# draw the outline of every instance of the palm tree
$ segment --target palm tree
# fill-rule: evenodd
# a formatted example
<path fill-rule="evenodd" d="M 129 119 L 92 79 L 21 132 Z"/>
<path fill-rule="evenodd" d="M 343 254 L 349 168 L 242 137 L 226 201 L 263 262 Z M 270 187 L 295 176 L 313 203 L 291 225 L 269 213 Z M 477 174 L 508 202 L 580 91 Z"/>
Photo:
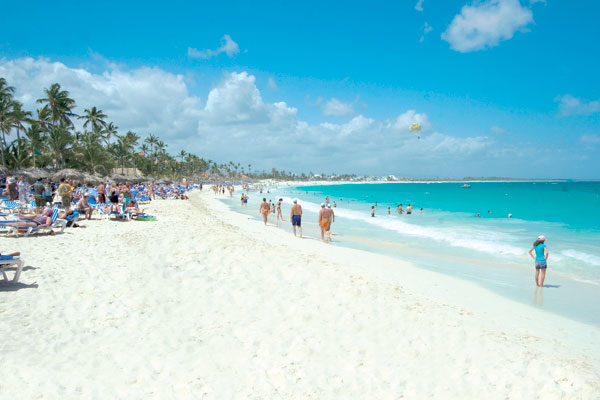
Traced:
<path fill-rule="evenodd" d="M 152 172 L 152 162 L 155 161 L 154 145 L 158 142 L 159 138 L 151 133 L 149 135 L 144 141 L 146 143 L 150 146 L 150 153 L 152 158 L 151 161 L 150 168 L 150 172 Z"/>
<path fill-rule="evenodd" d="M 97 134 L 101 132 L 102 129 L 106 127 L 107 123 L 103 120 L 108 117 L 100 110 L 94 106 L 90 109 L 84 109 L 84 115 L 77 117 L 81 119 L 85 120 L 83 127 L 85 128 L 91 124 L 92 132 Z"/>
<path fill-rule="evenodd" d="M 121 173 L 124 174 L 124 168 L 125 162 L 128 157 L 130 153 L 129 152 L 126 144 L 122 137 L 117 137 L 117 141 L 109 146 L 109 152 L 118 160 L 121 167 Z"/>
<path fill-rule="evenodd" d="M 42 131 L 39 124 L 35 123 L 29 127 L 25 133 L 26 137 L 30 147 L 30 150 L 33 156 L 33 166 L 36 167 L 36 155 L 39 155 L 42 149 L 44 144 L 45 138 L 42 133 Z"/>
<path fill-rule="evenodd" d="M 21 169 L 27 162 L 30 156 L 27 154 L 26 145 L 23 140 L 19 139 L 12 142 L 8 149 L 9 153 L 14 169 Z"/>
<path fill-rule="evenodd" d="M 99 133 L 89 132 L 84 132 L 80 137 L 78 146 L 76 150 L 84 167 L 95 173 L 97 167 L 108 160 L 107 154 L 100 140 L 101 137 Z"/>
<path fill-rule="evenodd" d="M 123 139 L 127 145 L 127 146 L 131 151 L 136 146 L 140 138 L 137 134 L 131 131 L 127 131 Z"/>
<path fill-rule="evenodd" d="M 33 122 L 31 118 L 31 112 L 22 110 L 23 104 L 18 101 L 13 101 L 11 116 L 13 126 L 16 130 L 17 134 L 17 141 L 20 142 L 20 132 L 27 132 L 23 122 L 31 124 Z M 23 148 L 23 146 L 17 146 L 17 151 L 21 151 Z"/>
<path fill-rule="evenodd" d="M 44 90 L 45 95 L 46 97 L 38 99 L 37 102 L 41 104 L 45 104 L 44 107 L 47 107 L 50 114 L 53 125 L 61 124 L 65 127 L 69 127 L 72 126 L 72 122 L 69 117 L 76 115 L 72 111 L 76 106 L 75 101 L 69 97 L 69 92 L 61 89 L 60 84 L 54 83 L 49 88 Z"/>
<path fill-rule="evenodd" d="M 64 166 L 66 157 L 70 154 L 74 140 L 74 138 L 64 125 L 58 125 L 50 129 L 48 137 L 48 145 L 54 160 L 55 165 L 60 167 Z"/>
<path fill-rule="evenodd" d="M 6 159 L 4 151 L 6 147 L 6 135 L 10 134 L 13 126 L 12 114 L 12 105 L 13 107 L 12 95 L 9 93 L 0 96 L 0 131 L 2 134 L 2 142 L 0 146 L 1 150 L 2 162 L 3 166 L 6 166 Z"/>
<path fill-rule="evenodd" d="M 102 131 L 102 137 L 106 144 L 108 144 L 113 136 L 116 136 L 118 132 L 118 127 L 111 122 L 109 122 L 104 128 Z"/>

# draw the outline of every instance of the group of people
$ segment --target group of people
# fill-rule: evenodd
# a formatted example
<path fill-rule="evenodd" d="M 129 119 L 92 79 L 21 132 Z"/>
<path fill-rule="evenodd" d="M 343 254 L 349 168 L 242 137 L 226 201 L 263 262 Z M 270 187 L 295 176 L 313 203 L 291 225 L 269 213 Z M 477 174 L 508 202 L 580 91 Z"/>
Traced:
<path fill-rule="evenodd" d="M 318 224 L 320 228 L 321 238 L 324 242 L 327 234 L 327 241 L 331 241 L 331 225 L 335 220 L 335 214 L 330 203 L 322 203 L 321 206 L 318 217 Z M 281 198 L 275 203 L 265 198 L 263 198 L 259 211 L 263 218 L 264 225 L 267 225 L 269 213 L 277 214 L 277 224 L 280 221 L 286 221 L 283 216 L 281 206 L 284 198 Z M 293 203 L 290 212 L 290 218 L 294 235 L 297 236 L 297 229 L 301 238 L 302 236 L 302 208 L 300 204 L 298 204 L 298 199 L 294 198 L 291 203 Z"/>
<path fill-rule="evenodd" d="M 17 177 L 10 175 L 0 175 L 0 193 L 5 200 L 19 202 L 21 211 L 28 208 L 28 212 L 22 212 L 15 216 L 16 221 L 0 221 L 5 226 L 13 226 L 21 228 L 35 227 L 40 228 L 51 226 L 53 213 L 52 208 L 58 206 L 62 209 L 57 214 L 57 219 L 65 219 L 69 221 L 67 226 L 77 226 L 74 218 L 71 222 L 69 216 L 76 213 L 89 220 L 95 208 L 99 208 L 106 213 L 141 213 L 138 203 L 139 197 L 148 201 L 157 198 L 168 198 L 187 199 L 188 184 L 178 185 L 133 184 L 129 185 L 124 183 L 116 184 L 102 181 L 97 186 L 89 186 L 74 182 L 70 179 L 62 178 L 57 182 L 40 178 L 32 185 L 28 184 L 24 177 Z M 48 234 L 53 234 L 51 229 Z"/>

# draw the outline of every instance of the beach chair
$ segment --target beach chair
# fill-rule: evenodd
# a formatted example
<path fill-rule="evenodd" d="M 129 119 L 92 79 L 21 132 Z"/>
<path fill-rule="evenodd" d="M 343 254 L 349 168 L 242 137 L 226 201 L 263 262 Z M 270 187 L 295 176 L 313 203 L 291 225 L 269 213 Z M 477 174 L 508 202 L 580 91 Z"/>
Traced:
<path fill-rule="evenodd" d="M 126 207 L 126 203 L 123 203 L 122 207 L 120 212 L 106 212 L 105 211 L 104 216 L 109 219 L 114 219 L 121 220 L 130 221 L 131 213 L 129 213 L 125 212 Z"/>
<path fill-rule="evenodd" d="M 14 283 L 18 282 L 23 266 L 23 261 L 20 257 L 4 256 L 0 256 L 0 272 L 4 278 L 5 282 L 9 282 L 6 272 L 7 271 L 6 267 L 12 266 L 16 266 L 15 274 L 12 280 L 13 284 Z"/>
<path fill-rule="evenodd" d="M 81 215 L 77 210 L 73 210 L 73 212 L 72 214 L 65 217 L 66 224 L 64 225 L 72 226 L 77 221 L 78 221 L 81 216 Z M 70 225 L 68 224 L 71 223 Z"/>
<path fill-rule="evenodd" d="M 23 208 L 21 204 L 16 201 L 12 201 L 6 200 L 7 201 L 3 201 L 0 205 L 0 210 L 5 211 L 3 212 L 10 211 L 18 211 L 22 209 Z"/>
<path fill-rule="evenodd" d="M 19 233 L 22 233 L 24 237 L 28 237 L 32 233 L 39 233 L 45 231 L 49 231 L 55 229 L 60 229 L 60 233 L 63 233 L 67 223 L 67 221 L 63 219 L 57 219 L 59 211 L 56 207 L 55 209 L 54 207 L 52 215 L 52 222 L 49 226 L 41 227 L 24 227 L 4 226 L 0 226 L 0 229 L 6 230 L 8 235 L 13 234 L 17 237 Z"/>

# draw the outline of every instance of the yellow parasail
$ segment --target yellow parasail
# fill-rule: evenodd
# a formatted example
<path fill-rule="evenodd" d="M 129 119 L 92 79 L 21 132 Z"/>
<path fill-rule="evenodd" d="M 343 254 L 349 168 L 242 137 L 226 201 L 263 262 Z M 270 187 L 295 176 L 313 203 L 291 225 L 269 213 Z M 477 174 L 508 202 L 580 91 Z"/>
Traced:
<path fill-rule="evenodd" d="M 419 123 L 415 122 L 416 123 L 412 123 L 409 127 L 409 131 L 412 132 L 419 132 L 422 130 L 422 126 Z M 420 135 L 418 135 L 418 139 L 420 139 Z"/>
<path fill-rule="evenodd" d="M 409 131 L 411 132 L 415 132 L 420 131 L 422 130 L 422 126 L 418 123 L 417 122 L 413 123 L 409 126 Z"/>

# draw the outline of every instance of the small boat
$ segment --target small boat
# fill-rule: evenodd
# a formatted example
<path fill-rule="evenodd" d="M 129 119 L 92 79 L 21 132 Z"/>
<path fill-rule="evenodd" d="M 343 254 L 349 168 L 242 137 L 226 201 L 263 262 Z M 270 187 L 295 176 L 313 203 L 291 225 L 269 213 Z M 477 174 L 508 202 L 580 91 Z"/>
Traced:
<path fill-rule="evenodd" d="M 466 183 L 462 185 L 461 188 L 471 188 L 471 185 L 470 184 L 466 184 Z"/>

